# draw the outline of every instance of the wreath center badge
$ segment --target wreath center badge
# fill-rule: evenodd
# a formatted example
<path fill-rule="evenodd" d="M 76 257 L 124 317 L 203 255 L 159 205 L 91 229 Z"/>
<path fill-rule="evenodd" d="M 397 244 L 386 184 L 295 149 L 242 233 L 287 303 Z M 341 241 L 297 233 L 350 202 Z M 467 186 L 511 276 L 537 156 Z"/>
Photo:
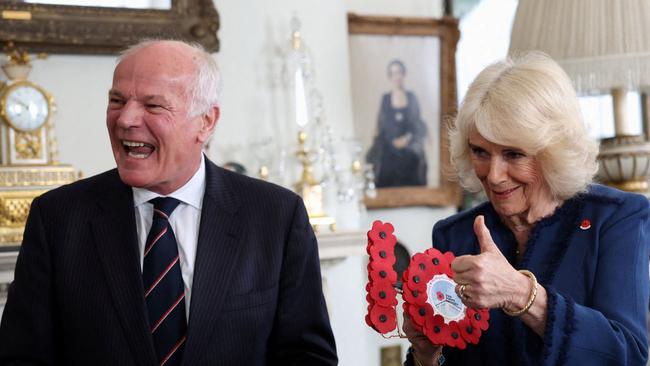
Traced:
<path fill-rule="evenodd" d="M 397 320 L 397 293 L 401 292 L 404 301 L 403 310 L 412 320 L 414 327 L 426 336 L 433 344 L 442 345 L 464 349 L 468 343 L 477 344 L 482 332 L 488 329 L 489 313 L 487 309 L 474 309 L 466 306 L 455 292 L 456 284 L 451 266 L 455 256 L 452 252 L 442 253 L 433 247 L 422 253 L 417 253 L 412 257 L 409 265 L 402 277 L 401 290 L 397 278 L 397 274 L 393 267 L 396 260 L 394 253 L 396 242 L 393 225 L 387 222 L 375 221 L 367 234 L 367 251 L 369 255 L 367 292 L 368 312 L 365 318 L 367 324 L 385 337 L 404 337 L 399 331 Z M 385 336 L 397 328 L 399 335 Z"/>

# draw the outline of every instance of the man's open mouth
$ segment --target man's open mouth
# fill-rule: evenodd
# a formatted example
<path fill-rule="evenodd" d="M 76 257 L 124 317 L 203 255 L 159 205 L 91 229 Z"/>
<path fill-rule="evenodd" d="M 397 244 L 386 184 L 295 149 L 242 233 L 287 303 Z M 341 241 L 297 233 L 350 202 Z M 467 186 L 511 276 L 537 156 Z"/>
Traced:
<path fill-rule="evenodd" d="M 155 151 L 155 147 L 153 145 L 143 142 L 138 141 L 134 141 L 122 140 L 122 144 L 125 151 L 130 157 L 141 159 L 144 159 L 148 157 Z"/>

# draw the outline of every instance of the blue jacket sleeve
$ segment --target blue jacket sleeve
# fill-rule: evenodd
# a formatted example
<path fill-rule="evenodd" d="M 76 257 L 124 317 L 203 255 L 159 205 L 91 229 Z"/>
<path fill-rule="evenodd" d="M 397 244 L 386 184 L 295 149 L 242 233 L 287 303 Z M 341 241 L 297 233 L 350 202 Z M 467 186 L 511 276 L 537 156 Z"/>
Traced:
<path fill-rule="evenodd" d="M 646 317 L 648 312 L 649 282 L 648 266 L 650 238 L 650 206 L 647 199 L 638 195 L 628 195 L 617 211 L 601 228 L 599 235 L 596 261 L 597 269 L 592 283 L 585 284 L 591 288 L 591 296 L 584 305 L 575 303 L 571 298 L 562 294 L 550 287 L 546 288 L 548 295 L 548 305 L 546 327 L 544 337 L 544 365 L 571 364 L 598 365 L 645 365 L 648 351 Z"/>

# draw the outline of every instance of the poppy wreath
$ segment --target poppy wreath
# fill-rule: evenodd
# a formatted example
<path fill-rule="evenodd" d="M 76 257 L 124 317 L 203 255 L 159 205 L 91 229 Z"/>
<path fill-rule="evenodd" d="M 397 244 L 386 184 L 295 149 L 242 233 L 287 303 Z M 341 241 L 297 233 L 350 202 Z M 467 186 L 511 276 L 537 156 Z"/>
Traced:
<path fill-rule="evenodd" d="M 464 306 L 454 292 L 455 285 L 453 281 L 454 273 L 451 268 L 451 263 L 455 257 L 452 252 L 442 253 L 433 247 L 422 253 L 417 253 L 413 256 L 407 269 L 403 275 L 403 282 L 402 293 L 404 300 L 403 308 L 412 320 L 414 327 L 429 338 L 432 344 L 444 345 L 461 349 L 465 349 L 468 343 L 477 344 L 482 332 L 488 329 L 489 313 L 487 309 L 473 309 Z M 452 320 L 445 318 L 438 309 L 450 308 L 456 316 Z M 446 285 L 447 293 L 431 285 L 438 281 L 443 282 L 442 289 Z M 435 299 L 428 298 L 435 295 Z M 431 303 L 436 304 L 435 308 Z"/>
<path fill-rule="evenodd" d="M 394 330 L 397 326 L 396 308 L 397 304 L 397 292 L 394 287 L 397 280 L 397 274 L 393 268 L 396 260 L 394 252 L 396 241 L 393 224 L 375 221 L 367 234 L 367 252 L 370 258 L 368 265 L 368 284 L 366 285 L 368 309 L 365 319 L 367 324 L 381 334 L 385 334 Z"/>
<path fill-rule="evenodd" d="M 426 335 L 433 344 L 445 345 L 465 350 L 467 343 L 477 344 L 482 332 L 488 329 L 489 313 L 487 309 L 474 309 L 465 307 L 455 295 L 454 291 L 455 285 L 453 281 L 454 273 L 451 268 L 451 263 L 456 256 L 451 252 L 442 253 L 433 247 L 422 253 L 417 253 L 413 256 L 407 269 L 403 274 L 402 283 L 403 310 L 411 318 L 416 329 Z M 367 294 L 368 312 L 365 318 L 367 324 L 381 334 L 389 333 L 397 327 L 396 307 L 397 303 L 395 286 L 397 281 L 397 274 L 393 268 L 396 259 L 394 252 L 396 241 L 393 224 L 375 221 L 368 233 L 367 253 L 369 253 Z M 432 303 L 441 308 L 452 306 L 452 311 L 456 312 L 453 320 L 445 318 L 440 311 L 433 308 Z M 442 282 L 447 291 L 431 289 L 434 282 Z M 430 300 L 429 294 L 437 298 Z"/>

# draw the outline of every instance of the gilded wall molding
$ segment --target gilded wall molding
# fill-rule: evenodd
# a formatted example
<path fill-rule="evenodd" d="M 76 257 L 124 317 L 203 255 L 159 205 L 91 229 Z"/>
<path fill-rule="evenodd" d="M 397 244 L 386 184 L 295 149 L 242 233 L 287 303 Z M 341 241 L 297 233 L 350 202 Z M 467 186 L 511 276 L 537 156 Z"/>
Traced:
<path fill-rule="evenodd" d="M 7 248 L 18 247 L 22 241 L 24 229 L 32 202 L 38 196 L 55 187 L 73 182 L 77 179 L 77 174 L 73 167 L 66 165 L 42 166 L 6 166 L 0 167 L 0 248 Z"/>
<path fill-rule="evenodd" d="M 48 187 L 57 186 L 70 183 L 77 179 L 77 173 L 72 166 L 62 165 L 58 166 L 44 166 L 40 167 L 18 166 L 10 166 L 0 167 L 0 189 L 15 187 Z"/>
<path fill-rule="evenodd" d="M 212 0 L 172 0 L 171 10 L 135 9 L 32 4 L 10 1 L 0 1 L 0 42 L 12 41 L 19 47 L 25 48 L 31 52 L 109 54 L 116 54 L 127 46 L 146 38 L 167 38 L 180 39 L 201 44 L 210 52 L 219 51 L 219 41 L 216 35 L 220 25 L 219 17 Z"/>

